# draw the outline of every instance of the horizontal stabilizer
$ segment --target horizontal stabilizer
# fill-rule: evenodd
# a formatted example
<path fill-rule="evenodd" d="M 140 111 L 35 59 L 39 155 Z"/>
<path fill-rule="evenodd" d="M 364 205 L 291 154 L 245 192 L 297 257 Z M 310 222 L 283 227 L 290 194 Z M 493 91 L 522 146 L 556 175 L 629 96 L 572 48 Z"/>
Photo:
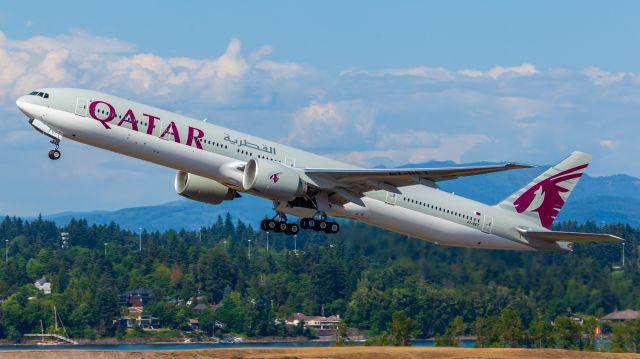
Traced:
<path fill-rule="evenodd" d="M 580 243 L 588 243 L 621 242 L 625 241 L 621 238 L 613 235 L 607 234 L 584 233 L 576 232 L 546 231 L 531 231 L 518 229 L 519 232 L 525 237 L 530 240 L 542 240 L 554 242 L 562 241 Z"/>

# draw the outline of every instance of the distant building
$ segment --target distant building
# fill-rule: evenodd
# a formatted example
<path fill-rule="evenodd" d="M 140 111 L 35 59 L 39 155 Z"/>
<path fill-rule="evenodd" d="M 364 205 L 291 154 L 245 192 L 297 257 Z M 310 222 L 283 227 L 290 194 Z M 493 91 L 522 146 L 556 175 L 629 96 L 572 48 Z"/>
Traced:
<path fill-rule="evenodd" d="M 286 325 L 294 326 L 298 325 L 302 321 L 304 321 L 304 326 L 308 328 L 314 329 L 317 335 L 331 335 L 335 333 L 337 326 L 341 323 L 341 319 L 339 315 L 326 317 L 320 316 L 308 316 L 301 313 L 295 313 L 285 320 Z"/>
<path fill-rule="evenodd" d="M 114 324 L 118 327 L 124 329 L 131 329 L 136 325 L 143 329 L 156 329 L 161 327 L 160 319 L 150 315 L 142 314 L 144 315 L 132 316 L 123 316 L 118 318 L 114 320 Z"/>
<path fill-rule="evenodd" d="M 161 327 L 160 321 L 159 318 L 154 317 L 150 315 L 142 315 L 137 318 L 137 323 L 141 328 L 146 329 L 156 329 Z"/>
<path fill-rule="evenodd" d="M 640 312 L 638 311 L 628 309 L 621 311 L 615 311 L 606 315 L 601 318 L 602 321 L 617 322 L 623 322 L 629 320 L 638 319 L 640 316 Z"/>
<path fill-rule="evenodd" d="M 119 295 L 119 306 L 136 307 L 143 307 L 147 303 L 148 303 L 152 296 L 151 290 L 144 288 L 140 288 L 133 290 L 124 292 Z"/>
<path fill-rule="evenodd" d="M 41 277 L 41 278 L 34 282 L 35 287 L 46 295 L 51 293 L 51 284 L 46 277 L 46 276 Z"/>
<path fill-rule="evenodd" d="M 128 316 L 122 316 L 124 317 L 120 317 L 115 320 L 114 319 L 114 323 L 118 328 L 127 329 L 133 328 L 136 323 L 135 324 L 135 319 L 132 318 Z"/>
<path fill-rule="evenodd" d="M 199 329 L 199 319 L 195 318 L 190 318 L 187 323 L 187 327 L 189 331 L 198 331 Z"/>

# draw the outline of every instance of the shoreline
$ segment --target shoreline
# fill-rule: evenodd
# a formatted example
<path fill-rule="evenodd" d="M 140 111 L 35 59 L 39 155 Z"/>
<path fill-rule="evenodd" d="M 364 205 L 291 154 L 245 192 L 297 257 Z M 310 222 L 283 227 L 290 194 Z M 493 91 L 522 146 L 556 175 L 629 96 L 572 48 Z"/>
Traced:
<path fill-rule="evenodd" d="M 75 339 L 78 343 L 77 345 L 71 344 L 65 344 L 55 345 L 58 347 L 63 347 L 67 346 L 72 347 L 86 346 L 117 345 L 175 345 L 182 344 L 186 345 L 201 344 L 216 344 L 218 343 L 210 340 L 197 340 L 185 341 L 184 338 L 175 338 L 180 340 L 164 340 L 160 341 L 148 340 L 141 338 L 118 340 L 114 338 L 107 338 L 94 340 L 84 339 Z M 320 339 L 315 339 L 311 340 L 305 337 L 284 338 L 276 337 L 266 337 L 257 339 L 247 339 L 243 338 L 239 344 L 262 344 L 285 343 L 332 343 L 336 340 Z M 39 341 L 30 339 L 19 343 L 4 341 L 0 341 L 0 347 L 21 347 L 36 346 Z"/>
<path fill-rule="evenodd" d="M 65 359 L 79 359 L 99 357 L 105 359 L 115 358 L 122 359 L 134 358 L 141 359 L 162 357 L 173 358 L 221 358 L 225 359 L 238 358 L 308 358 L 313 357 L 355 359 L 382 359 L 402 357 L 408 357 L 416 359 L 431 358 L 448 359 L 470 357 L 476 358 L 491 359 L 523 358 L 528 359 L 540 358 L 591 359 L 638 358 L 638 353 L 618 353 L 588 352 L 553 349 L 465 348 L 429 347 L 384 347 L 361 346 L 357 347 L 318 347 L 296 348 L 228 348 L 160 351 L 148 350 L 124 350 L 120 351 L 98 350 L 50 350 L 0 351 L 0 357 L 6 358 Z"/>

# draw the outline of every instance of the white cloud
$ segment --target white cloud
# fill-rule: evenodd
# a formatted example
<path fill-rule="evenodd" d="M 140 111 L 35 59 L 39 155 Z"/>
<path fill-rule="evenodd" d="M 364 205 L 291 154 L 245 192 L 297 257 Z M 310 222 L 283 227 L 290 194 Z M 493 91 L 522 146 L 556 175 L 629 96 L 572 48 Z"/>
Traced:
<path fill-rule="evenodd" d="M 284 86 L 273 86 L 280 81 L 290 81 L 306 73 L 303 66 L 292 62 L 280 63 L 265 58 L 273 51 L 270 45 L 265 45 L 247 57 L 242 55 L 240 39 L 232 39 L 224 53 L 218 57 L 202 59 L 180 57 L 168 58 L 149 53 L 129 54 L 135 50 L 133 45 L 114 39 L 99 37 L 83 32 L 76 31 L 71 33 L 54 37 L 38 36 L 24 40 L 10 40 L 0 32 L 0 102 L 4 102 L 38 87 L 76 86 L 145 97 L 160 96 L 166 101 L 178 103 L 186 101 L 208 106 L 225 106 L 252 103 L 263 103 L 264 93 L 257 99 L 249 99 L 245 92 L 250 88 L 269 81 L 260 87 L 276 92 L 297 87 L 290 84 Z"/>
<path fill-rule="evenodd" d="M 358 100 L 356 101 L 344 101 L 321 103 L 312 103 L 297 111 L 293 114 L 291 130 L 287 138 L 288 143 L 308 146 L 331 145 L 339 147 L 339 141 L 348 137 L 352 142 L 357 138 L 366 137 L 370 132 L 375 122 L 376 110 Z"/>
<path fill-rule="evenodd" d="M 331 154 L 334 158 L 353 164 L 365 167 L 369 167 L 381 164 L 388 166 L 396 166 L 411 163 L 422 163 L 435 160 L 452 160 L 460 163 L 463 156 L 479 144 L 491 142 L 491 138 L 485 135 L 448 135 L 409 131 L 405 133 L 393 133 L 383 136 L 379 144 L 379 148 L 389 148 L 376 150 L 354 151 Z"/>
<path fill-rule="evenodd" d="M 412 77 L 428 79 L 445 82 L 460 80 L 464 78 L 486 78 L 497 79 L 504 76 L 519 77 L 526 77 L 535 75 L 540 73 L 533 64 L 523 64 L 518 66 L 508 67 L 497 66 L 485 71 L 473 69 L 452 70 L 441 67 L 434 67 L 422 66 L 407 68 L 393 68 L 376 71 L 347 70 L 340 73 L 341 76 L 365 76 L 382 77 L 386 76 L 401 77 Z"/>
<path fill-rule="evenodd" d="M 41 36 L 37 36 L 24 40 L 9 40 L 4 33 L 0 32 L 0 47 L 13 50 L 29 51 L 40 53 L 45 53 L 52 50 L 65 49 L 70 52 L 78 54 L 123 53 L 132 52 L 136 49 L 132 44 L 111 38 L 95 36 L 83 31 L 75 30 L 69 33 L 54 37 Z"/>
<path fill-rule="evenodd" d="M 494 79 L 507 75 L 516 76 L 532 76 L 538 74 L 539 72 L 534 65 L 530 64 L 523 64 L 518 66 L 512 67 L 507 67 L 497 66 L 492 68 L 485 72 L 477 70 L 470 69 L 460 70 L 459 73 L 465 76 L 475 78 L 484 77 L 488 77 Z"/>
<path fill-rule="evenodd" d="M 303 70 L 303 68 L 301 65 L 294 63 L 279 63 L 272 61 L 266 60 L 257 64 L 256 68 L 263 70 L 269 73 L 272 77 L 275 80 L 291 78 L 298 76 Z"/>
<path fill-rule="evenodd" d="M 609 150 L 614 150 L 616 146 L 616 142 L 612 140 L 607 139 L 603 139 L 599 141 L 599 144 L 603 147 Z"/>
<path fill-rule="evenodd" d="M 582 73 L 586 76 L 595 84 L 599 86 L 607 86 L 614 83 L 619 82 L 624 80 L 626 74 L 622 72 L 615 72 L 615 73 L 604 71 L 596 67 L 590 67 L 583 70 Z"/>

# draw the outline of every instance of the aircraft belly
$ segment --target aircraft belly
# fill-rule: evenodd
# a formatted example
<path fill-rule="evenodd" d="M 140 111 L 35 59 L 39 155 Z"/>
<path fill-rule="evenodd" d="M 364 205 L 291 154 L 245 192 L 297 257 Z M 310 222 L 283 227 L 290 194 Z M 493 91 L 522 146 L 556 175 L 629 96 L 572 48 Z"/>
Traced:
<path fill-rule="evenodd" d="M 363 200 L 368 210 L 368 218 L 361 220 L 366 223 L 401 233 L 416 238 L 439 244 L 450 246 L 477 248 L 498 249 L 533 250 L 531 247 L 491 234 L 450 221 L 426 214 L 386 203 L 378 200 L 364 197 Z"/>

